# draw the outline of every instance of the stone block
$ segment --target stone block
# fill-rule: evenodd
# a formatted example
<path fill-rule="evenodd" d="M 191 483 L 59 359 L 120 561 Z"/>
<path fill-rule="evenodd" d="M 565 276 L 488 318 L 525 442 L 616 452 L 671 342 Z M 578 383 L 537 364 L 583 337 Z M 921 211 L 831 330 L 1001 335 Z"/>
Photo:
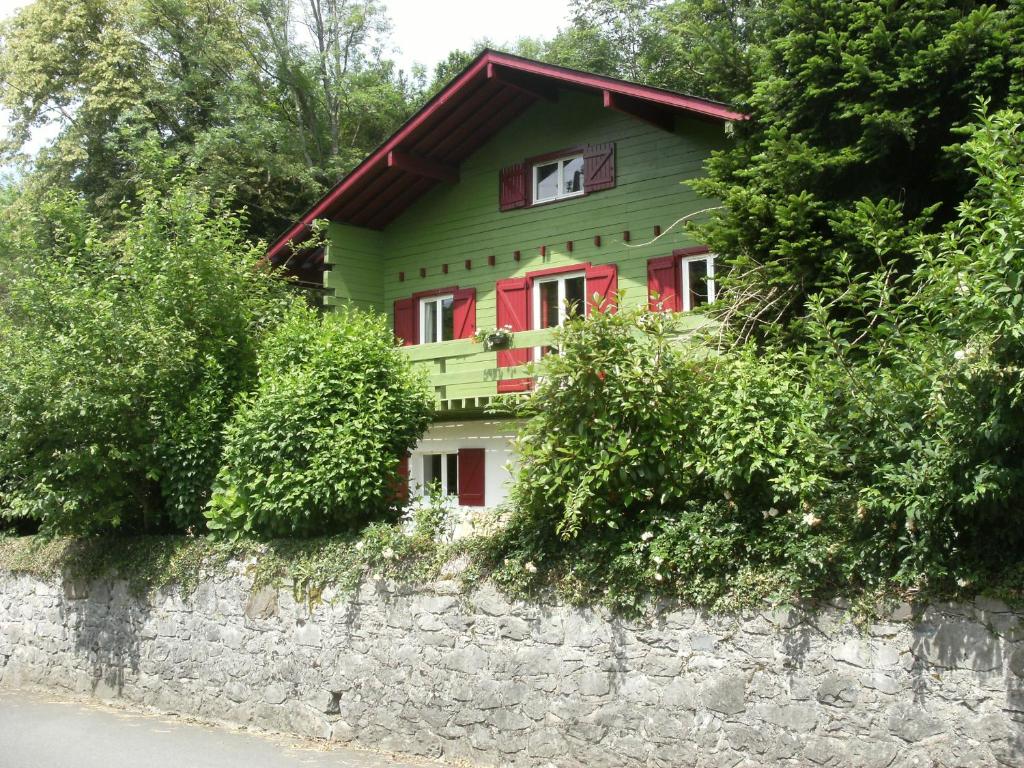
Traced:
<path fill-rule="evenodd" d="M 753 707 L 754 715 L 760 719 L 773 724 L 788 731 L 803 732 L 813 731 L 817 724 L 817 710 L 812 706 L 800 704 L 758 704 Z"/>
<path fill-rule="evenodd" d="M 252 591 L 249 595 L 244 608 L 244 615 L 250 619 L 261 619 L 265 620 L 277 615 L 278 611 L 278 589 L 270 586 L 265 586 L 259 589 Z"/>
<path fill-rule="evenodd" d="M 891 709 L 887 724 L 890 732 L 907 742 L 912 743 L 946 732 L 946 725 L 939 718 L 918 705 L 902 705 Z"/>
<path fill-rule="evenodd" d="M 745 695 L 746 679 L 742 674 L 729 673 L 718 677 L 703 687 L 700 698 L 703 705 L 709 709 L 727 715 L 739 714 L 746 709 Z"/>
<path fill-rule="evenodd" d="M 972 622 L 951 620 L 943 622 L 936 627 L 934 633 L 915 633 L 913 651 L 914 656 L 932 666 L 949 669 L 968 669 L 976 671 L 987 671 L 1001 668 L 1003 661 L 1000 639 L 982 625 Z"/>
<path fill-rule="evenodd" d="M 828 706 L 843 708 L 850 708 L 856 704 L 859 690 L 861 686 L 857 679 L 849 675 L 834 672 L 826 675 L 819 685 L 816 696 L 818 701 Z"/>

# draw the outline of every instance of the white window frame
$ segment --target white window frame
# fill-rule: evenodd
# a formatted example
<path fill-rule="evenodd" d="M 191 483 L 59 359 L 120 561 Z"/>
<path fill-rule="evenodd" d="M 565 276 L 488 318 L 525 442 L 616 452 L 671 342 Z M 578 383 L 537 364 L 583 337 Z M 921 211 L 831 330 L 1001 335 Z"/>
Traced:
<path fill-rule="evenodd" d="M 576 192 L 563 192 L 564 186 L 564 173 L 566 163 L 573 160 L 585 158 L 582 152 L 561 157 L 535 162 L 532 166 L 532 185 L 531 194 L 533 203 L 544 203 L 581 196 L 585 194 L 585 187 Z M 555 195 L 543 198 L 538 197 L 538 185 L 539 181 L 538 174 L 540 167 L 558 163 L 558 178 L 557 191 Z"/>
<path fill-rule="evenodd" d="M 706 253 L 692 256 L 686 256 L 681 258 L 680 268 L 682 285 L 682 311 L 692 311 L 691 301 L 689 263 L 703 261 L 707 262 L 708 290 L 708 304 L 713 303 L 717 296 L 716 284 L 714 277 L 714 270 L 715 254 Z"/>
<path fill-rule="evenodd" d="M 454 294 L 445 294 L 441 295 L 424 297 L 419 300 L 419 344 L 434 343 L 440 343 L 444 341 L 443 336 L 443 302 L 450 299 L 453 303 L 452 308 L 454 321 Z M 436 322 L 436 326 L 435 330 L 438 341 L 434 342 L 429 342 L 425 341 L 426 333 L 426 308 L 428 304 L 437 304 Z"/>
<path fill-rule="evenodd" d="M 577 278 L 582 278 L 584 282 L 584 306 L 581 308 L 586 315 L 586 270 L 580 270 L 537 277 L 532 280 L 531 292 L 532 306 L 532 328 L 540 331 L 541 314 L 540 285 L 548 283 L 558 283 L 557 291 L 558 321 L 557 327 L 562 327 L 567 317 L 566 308 L 566 281 Z M 535 346 L 533 350 L 533 359 L 539 361 L 542 357 L 542 346 Z"/>
<path fill-rule="evenodd" d="M 441 475 L 440 480 L 442 495 L 446 497 L 458 498 L 458 477 L 456 477 L 456 489 L 454 493 L 448 493 L 448 456 L 456 456 L 456 472 L 458 472 L 458 451 L 429 451 L 420 454 L 421 472 L 422 473 L 420 487 L 421 495 L 424 499 L 428 497 L 428 483 L 423 464 L 426 457 L 441 456 Z"/>

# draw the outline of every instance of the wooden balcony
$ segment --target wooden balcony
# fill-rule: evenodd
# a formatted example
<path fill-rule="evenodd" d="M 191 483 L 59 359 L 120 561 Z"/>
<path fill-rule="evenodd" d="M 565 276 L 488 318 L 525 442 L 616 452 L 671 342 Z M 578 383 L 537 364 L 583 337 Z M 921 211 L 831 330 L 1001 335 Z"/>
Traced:
<path fill-rule="evenodd" d="M 515 379 L 529 376 L 529 366 L 502 368 L 497 367 L 497 353 L 493 350 L 486 350 L 483 343 L 466 339 L 403 347 L 410 358 L 428 369 L 431 386 L 435 393 L 437 413 L 463 417 L 479 416 L 497 395 L 497 382 L 502 379 Z M 509 349 L 532 348 L 550 343 L 553 330 L 543 330 L 516 332 Z"/>
<path fill-rule="evenodd" d="M 498 368 L 496 351 L 485 349 L 483 343 L 465 339 L 402 347 L 412 360 L 428 369 L 431 387 L 434 391 L 438 417 L 467 418 L 483 416 L 486 408 L 497 395 L 497 382 L 502 379 L 516 379 L 530 376 L 529 366 Z M 533 348 L 551 344 L 553 329 L 515 332 L 509 349 Z M 682 342 L 697 329 L 710 323 L 706 317 L 682 314 L 676 316 L 678 336 Z"/>

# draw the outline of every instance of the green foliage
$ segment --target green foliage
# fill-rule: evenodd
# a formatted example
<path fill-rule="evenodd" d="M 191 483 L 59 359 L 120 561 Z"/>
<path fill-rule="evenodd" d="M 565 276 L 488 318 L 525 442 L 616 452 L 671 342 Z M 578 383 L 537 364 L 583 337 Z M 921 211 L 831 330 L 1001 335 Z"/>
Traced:
<path fill-rule="evenodd" d="M 397 485 L 397 461 L 415 445 L 428 423 L 434 405 L 421 376 L 395 342 L 384 316 L 347 309 L 322 316 L 304 307 L 295 307 L 267 340 L 259 356 L 259 388 L 244 399 L 226 430 L 223 464 L 207 517 L 211 529 L 234 535 L 283 536 L 310 536 L 349 531 L 393 510 Z"/>
<path fill-rule="evenodd" d="M 107 236 L 79 198 L 53 193 L 33 215 L 8 223 L 2 235 L 0 314 L 0 516 L 38 520 L 49 532 L 182 529 L 199 521 L 219 462 L 222 426 L 233 410 L 234 395 L 252 385 L 258 340 L 266 323 L 285 304 L 283 285 L 255 266 L 262 250 L 243 241 L 241 221 L 193 186 L 180 181 L 167 190 L 142 187 L 138 207 L 124 207 L 125 226 L 117 236 Z"/>
<path fill-rule="evenodd" d="M 760 17 L 760 41 L 747 54 L 753 70 L 752 90 L 737 101 L 752 117 L 736 126 L 734 146 L 712 157 L 706 178 L 695 183 L 700 192 L 723 202 L 724 207 L 700 234 L 733 268 L 723 281 L 733 296 L 731 320 L 746 332 L 777 320 L 788 321 L 801 315 L 806 298 L 838 278 L 840 256 L 850 259 L 855 274 L 894 264 L 903 275 L 913 270 L 915 237 L 921 231 L 935 232 L 956 216 L 956 208 L 973 183 L 957 146 L 980 98 L 990 99 L 994 109 L 1019 100 L 1024 81 L 1020 64 L 1024 46 L 1024 8 L 1018 0 L 994 3 L 917 0 L 903 3 L 787 0 Z"/>
<path fill-rule="evenodd" d="M 868 597 L 900 591 L 955 595 L 995 584 L 1019 583 L 1024 536 L 1016 520 L 1024 488 L 1024 301 L 1024 113 L 1006 112 L 982 120 L 965 146 L 978 182 L 956 221 L 940 237 L 920 236 L 912 253 L 919 265 L 909 277 L 899 277 L 895 266 L 877 273 L 858 273 L 849 255 L 837 259 L 838 277 L 810 298 L 799 335 L 784 343 L 735 343 L 710 356 L 671 342 L 667 318 L 640 310 L 569 323 L 560 336 L 561 354 L 544 362 L 544 379 L 523 413 L 532 417 L 520 436 L 521 471 L 514 488 L 511 524 L 486 549 L 499 580 L 520 592 L 553 583 L 575 598 L 635 607 L 653 592 L 720 607 L 746 599 L 829 596 L 838 591 Z"/>
<path fill-rule="evenodd" d="M 549 40 L 518 41 L 517 49 L 524 55 L 566 66 L 730 102 L 744 98 L 751 90 L 754 74 L 753 58 L 758 44 L 764 41 L 767 11 L 773 6 L 760 0 L 677 0 L 670 2 L 655 0 L 576 0 L 572 5 L 572 23 Z"/>
<path fill-rule="evenodd" d="M 231 542 L 205 537 L 179 536 L 77 537 L 0 536 L 0 572 L 23 573 L 46 579 L 60 577 L 85 587 L 96 580 L 116 578 L 126 581 L 131 592 L 142 597 L 171 586 L 188 599 L 203 578 L 215 578 L 230 570 L 230 563 L 243 563 L 253 580 L 253 588 L 290 586 L 296 598 L 315 605 L 325 599 L 331 590 L 336 596 L 349 596 L 365 579 L 386 579 L 407 583 L 424 583 L 437 578 L 443 565 L 459 552 L 455 546 L 441 545 L 420 533 L 407 534 L 398 526 L 375 523 L 356 534 L 326 538 L 257 542 L 245 539 Z"/>
<path fill-rule="evenodd" d="M 337 3 L 276 0 L 256 3 L 227 0 L 56 0 L 29 4 L 0 26 L 0 101 L 13 115 L 3 150 L 8 158 L 16 156 L 38 126 L 47 126 L 57 137 L 33 159 L 29 189 L 70 188 L 85 196 L 91 212 L 108 222 L 117 222 L 122 200 L 136 195 L 134 143 L 140 136 L 155 135 L 179 172 L 191 168 L 204 186 L 229 192 L 233 208 L 250 210 L 250 233 L 269 238 L 277 234 L 409 116 L 422 88 L 380 54 L 389 24 L 380 4 L 370 0 Z"/>

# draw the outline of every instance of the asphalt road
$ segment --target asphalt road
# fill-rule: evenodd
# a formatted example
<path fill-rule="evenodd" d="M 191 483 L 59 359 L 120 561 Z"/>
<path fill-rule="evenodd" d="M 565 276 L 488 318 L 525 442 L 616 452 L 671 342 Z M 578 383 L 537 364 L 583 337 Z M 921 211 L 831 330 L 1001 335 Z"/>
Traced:
<path fill-rule="evenodd" d="M 197 724 L 173 718 L 86 702 L 68 700 L 35 692 L 0 690 L 0 768 L 202 768 L 293 768 L 298 767 L 329 768 L 424 768 L 425 762 L 399 762 L 371 752 L 326 747 L 318 743 Z"/>

